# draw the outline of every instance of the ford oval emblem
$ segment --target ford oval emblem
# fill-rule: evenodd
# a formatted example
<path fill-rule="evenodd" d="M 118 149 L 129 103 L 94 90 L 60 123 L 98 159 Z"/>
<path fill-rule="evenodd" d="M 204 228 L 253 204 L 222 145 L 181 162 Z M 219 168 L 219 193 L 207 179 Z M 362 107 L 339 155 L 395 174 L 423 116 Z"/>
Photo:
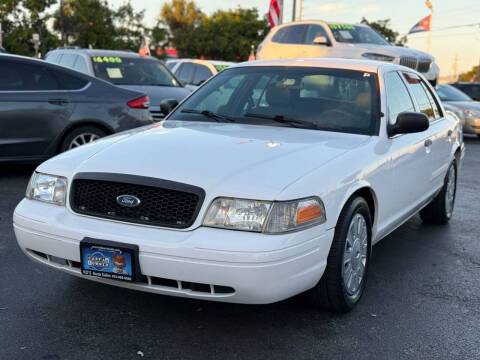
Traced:
<path fill-rule="evenodd" d="M 127 207 L 135 207 L 139 205 L 140 205 L 141 202 L 139 198 L 133 195 L 121 195 L 116 198 L 116 201 L 119 205 Z"/>

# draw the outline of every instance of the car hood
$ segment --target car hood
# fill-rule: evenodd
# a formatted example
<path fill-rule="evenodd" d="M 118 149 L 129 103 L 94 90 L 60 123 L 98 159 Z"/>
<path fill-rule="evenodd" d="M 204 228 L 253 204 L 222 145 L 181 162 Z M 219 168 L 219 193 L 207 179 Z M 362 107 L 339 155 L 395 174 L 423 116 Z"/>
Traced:
<path fill-rule="evenodd" d="M 71 177 L 77 172 L 97 172 L 116 173 L 147 176 L 199 186 L 207 192 L 207 196 L 231 196 L 273 200 L 283 189 L 317 168 L 368 141 L 370 136 L 281 127 L 201 122 L 187 122 L 170 120 L 155 124 L 145 131 L 137 130 L 122 133 L 64 153 L 42 164 L 38 171 Z"/>
<path fill-rule="evenodd" d="M 445 104 L 446 104 L 459 108 L 463 110 L 473 110 L 480 111 L 480 102 L 474 101 L 441 101 Z"/>
<path fill-rule="evenodd" d="M 190 94 L 189 90 L 183 87 L 163 86 L 151 86 L 129 85 L 121 85 L 120 87 L 131 90 L 139 91 L 148 95 L 150 99 L 150 105 L 155 106 L 159 106 L 161 101 L 165 99 L 174 99 L 179 102 L 183 100 L 186 96 Z"/>
<path fill-rule="evenodd" d="M 418 50 L 405 47 L 397 46 L 382 45 L 370 44 L 341 44 L 341 46 L 346 47 L 354 47 L 358 49 L 363 50 L 366 52 L 373 52 L 381 54 L 393 56 L 397 57 L 404 56 L 414 56 L 418 58 L 427 58 L 434 62 L 434 57 L 428 53 Z"/>

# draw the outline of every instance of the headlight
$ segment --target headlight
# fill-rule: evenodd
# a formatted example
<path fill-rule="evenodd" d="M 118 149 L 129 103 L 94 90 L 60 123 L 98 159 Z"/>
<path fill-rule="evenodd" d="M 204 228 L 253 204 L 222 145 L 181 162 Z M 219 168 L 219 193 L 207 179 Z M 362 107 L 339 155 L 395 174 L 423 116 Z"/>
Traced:
<path fill-rule="evenodd" d="M 211 227 L 269 233 L 282 233 L 297 230 L 326 222 L 324 205 L 319 198 L 314 197 L 310 198 L 283 202 L 273 202 L 241 199 L 223 198 L 218 198 L 213 201 L 208 209 L 204 219 L 203 225 Z"/>
<path fill-rule="evenodd" d="M 26 198 L 55 204 L 58 205 L 65 205 L 67 189 L 67 178 L 56 176 L 35 172 L 31 178 L 26 193 Z"/>
<path fill-rule="evenodd" d="M 384 61 L 390 62 L 394 60 L 395 58 L 396 57 L 381 54 L 373 53 L 363 53 L 362 56 L 366 58 L 371 60 Z"/>

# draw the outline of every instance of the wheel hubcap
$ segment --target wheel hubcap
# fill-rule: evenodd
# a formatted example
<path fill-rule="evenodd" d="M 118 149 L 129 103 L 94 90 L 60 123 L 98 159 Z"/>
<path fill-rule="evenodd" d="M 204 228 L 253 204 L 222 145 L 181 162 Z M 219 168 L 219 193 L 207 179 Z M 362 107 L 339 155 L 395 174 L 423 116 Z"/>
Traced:
<path fill-rule="evenodd" d="M 347 293 L 351 296 L 357 296 L 361 288 L 361 284 L 365 273 L 367 259 L 368 243 L 368 234 L 366 221 L 362 214 L 356 213 L 350 223 L 345 245 L 343 260 L 342 275 L 343 280 Z"/>
<path fill-rule="evenodd" d="M 456 179 L 456 175 L 454 166 L 451 166 L 448 173 L 447 180 L 447 186 L 445 196 L 445 203 L 446 213 L 449 218 L 451 217 L 453 211 L 455 198 Z"/>
<path fill-rule="evenodd" d="M 72 149 L 77 147 L 94 141 L 100 138 L 101 137 L 96 134 L 90 133 L 84 133 L 75 137 L 70 144 L 68 148 L 68 149 Z"/>

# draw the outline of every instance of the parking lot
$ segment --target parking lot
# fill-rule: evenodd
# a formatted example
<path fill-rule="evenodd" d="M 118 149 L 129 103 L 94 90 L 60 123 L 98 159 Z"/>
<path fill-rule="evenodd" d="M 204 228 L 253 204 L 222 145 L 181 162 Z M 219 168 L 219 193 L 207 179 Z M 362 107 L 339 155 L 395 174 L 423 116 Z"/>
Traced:
<path fill-rule="evenodd" d="M 29 261 L 21 252 L 16 243 L 12 226 L 12 214 L 15 206 L 23 196 L 33 166 L 5 165 L 0 168 L 0 320 L 2 331 L 0 338 L 0 359 L 101 359 L 105 358 L 186 359 L 192 358 L 215 359 L 351 358 L 358 359 L 385 358 L 426 359 L 430 358 L 467 359 L 480 358 L 480 245 L 477 226 L 480 207 L 480 138 L 466 138 L 467 153 L 460 176 L 454 217 L 448 226 L 424 225 L 417 215 L 374 248 L 369 281 L 363 300 L 351 313 L 341 316 L 313 309 L 300 297 L 271 305 L 251 306 L 198 301 L 136 292 L 78 279 Z"/>

